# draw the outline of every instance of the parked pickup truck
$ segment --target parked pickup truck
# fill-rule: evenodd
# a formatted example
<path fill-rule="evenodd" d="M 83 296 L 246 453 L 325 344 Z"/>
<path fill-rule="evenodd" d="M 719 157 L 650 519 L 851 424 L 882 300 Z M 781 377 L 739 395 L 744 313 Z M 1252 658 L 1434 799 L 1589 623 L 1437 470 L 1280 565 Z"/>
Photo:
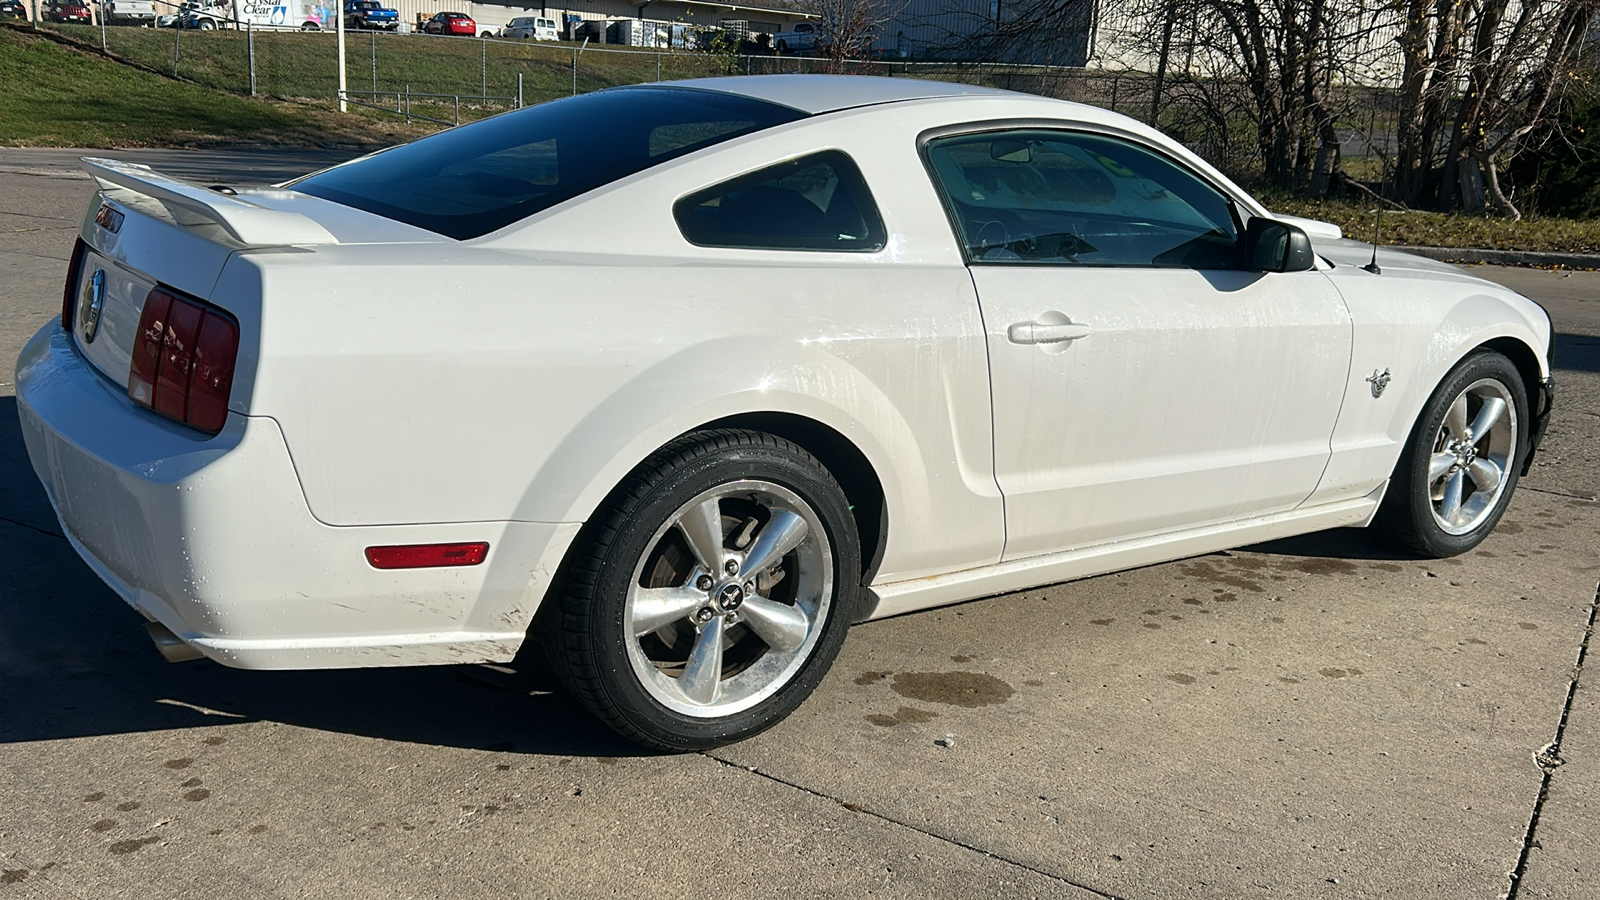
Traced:
<path fill-rule="evenodd" d="M 344 5 L 345 24 L 348 29 L 397 30 L 399 23 L 399 16 L 397 10 L 383 6 L 378 0 L 349 0 Z"/>
<path fill-rule="evenodd" d="M 125 24 L 144 25 L 153 24 L 158 16 L 153 0 L 115 0 L 106 5 L 108 21 L 114 24 Z"/>
<path fill-rule="evenodd" d="M 772 46 L 780 53 L 814 52 L 822 48 L 819 42 L 821 37 L 818 25 L 808 22 L 795 23 L 792 29 L 774 33 Z"/>

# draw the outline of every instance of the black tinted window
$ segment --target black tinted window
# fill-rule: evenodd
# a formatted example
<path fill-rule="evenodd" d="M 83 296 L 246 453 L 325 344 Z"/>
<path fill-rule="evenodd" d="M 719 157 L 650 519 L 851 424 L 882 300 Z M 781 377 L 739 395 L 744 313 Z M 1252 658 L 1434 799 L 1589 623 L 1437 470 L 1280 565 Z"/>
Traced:
<path fill-rule="evenodd" d="M 886 244 L 886 231 L 867 186 L 854 162 L 843 152 L 827 151 L 776 165 L 687 196 L 674 205 L 674 214 L 685 238 L 696 245 L 735 248 L 852 251 L 876 251 Z"/>
<path fill-rule="evenodd" d="M 671 159 L 744 134 L 802 118 L 804 114 L 790 108 L 733 95 L 672 88 L 631 88 L 598 92 L 547 103 L 450 130 L 295 182 L 293 189 L 463 240 L 481 236 L 590 190 Z"/>
<path fill-rule="evenodd" d="M 951 208 L 972 263 L 1040 263 L 1153 267 L 1236 268 L 1241 265 L 1236 217 L 1229 200 L 1210 185 L 1162 155 L 1131 142 L 1100 135 L 1019 129 L 934 140 L 927 145 L 927 158 Z"/>

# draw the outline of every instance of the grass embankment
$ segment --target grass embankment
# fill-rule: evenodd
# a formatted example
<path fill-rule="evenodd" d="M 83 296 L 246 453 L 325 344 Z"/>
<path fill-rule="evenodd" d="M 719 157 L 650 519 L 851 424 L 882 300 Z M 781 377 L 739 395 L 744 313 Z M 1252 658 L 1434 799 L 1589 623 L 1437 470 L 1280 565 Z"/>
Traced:
<path fill-rule="evenodd" d="M 385 114 L 342 116 L 333 111 L 299 104 L 243 98 L 170 79 L 63 46 L 47 39 L 6 28 L 0 32 L 0 137 L 0 144 L 11 146 L 124 147 L 246 142 L 300 145 L 361 145 L 391 144 L 423 133 Z"/>
<path fill-rule="evenodd" d="M 396 91 L 462 95 L 463 118 L 482 114 L 472 97 L 514 98 L 521 73 L 525 103 L 532 103 L 573 94 L 573 60 L 577 45 L 348 31 L 346 39 L 346 77 L 348 91 L 386 92 L 392 108 Z M 331 100 L 337 93 L 336 37 L 331 33 L 262 30 L 254 33 L 115 27 L 106 30 L 107 50 L 121 57 L 208 86 L 246 95 L 250 90 L 250 57 L 253 44 L 257 93 L 281 97 Z M 576 90 L 581 93 L 618 85 L 671 79 L 723 74 L 724 59 L 702 53 L 660 52 L 620 52 L 590 47 L 578 57 Z M 91 26 L 50 25 L 51 30 L 99 48 L 101 31 Z M 493 112 L 506 108 L 503 102 L 491 104 Z"/>
<path fill-rule="evenodd" d="M 1384 209 L 1380 242 L 1387 245 L 1398 245 L 1575 253 L 1600 253 L 1600 220 L 1581 220 L 1528 216 L 1519 221 L 1475 215 Z M 1376 203 L 1342 199 L 1310 199 L 1287 193 L 1263 192 L 1257 196 L 1274 211 L 1330 222 L 1339 225 L 1349 237 L 1359 240 L 1373 239 Z"/>

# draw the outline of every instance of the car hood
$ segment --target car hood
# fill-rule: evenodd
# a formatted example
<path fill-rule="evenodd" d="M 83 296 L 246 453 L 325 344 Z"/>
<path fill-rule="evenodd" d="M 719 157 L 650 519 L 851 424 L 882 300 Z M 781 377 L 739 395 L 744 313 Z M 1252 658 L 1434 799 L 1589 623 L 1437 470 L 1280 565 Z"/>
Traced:
<path fill-rule="evenodd" d="M 1481 281 L 1454 265 L 1380 246 L 1377 255 L 1377 265 L 1384 270 L 1394 268 L 1412 272 L 1431 273 L 1476 281 Z M 1373 247 L 1371 243 L 1347 239 L 1328 239 L 1312 236 L 1314 250 L 1335 265 L 1365 266 L 1373 259 Z"/>

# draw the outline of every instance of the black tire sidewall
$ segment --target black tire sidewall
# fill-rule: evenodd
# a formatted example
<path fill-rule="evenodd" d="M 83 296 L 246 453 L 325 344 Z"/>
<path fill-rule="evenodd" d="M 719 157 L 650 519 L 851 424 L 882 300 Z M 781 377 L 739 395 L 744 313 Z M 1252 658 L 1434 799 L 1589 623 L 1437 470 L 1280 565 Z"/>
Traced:
<path fill-rule="evenodd" d="M 1429 399 L 1417 421 L 1396 471 L 1396 481 L 1390 487 L 1392 501 L 1389 518 L 1392 531 L 1412 550 L 1424 556 L 1439 558 L 1459 555 L 1473 549 L 1493 531 L 1510 503 L 1528 447 L 1530 422 L 1526 386 L 1514 364 L 1504 356 L 1491 350 L 1479 350 L 1463 359 L 1449 373 Z M 1505 474 L 1506 484 L 1491 513 L 1475 529 L 1458 535 L 1445 532 L 1433 518 L 1428 471 L 1434 441 L 1450 406 L 1468 386 L 1487 377 L 1499 381 L 1513 400 L 1517 426 L 1514 450 Z"/>
<path fill-rule="evenodd" d="M 764 435 L 736 432 L 707 433 L 702 441 L 675 442 L 654 458 L 664 462 L 642 466 L 606 512 L 615 528 L 585 548 L 600 563 L 589 590 L 573 592 L 568 598 L 568 614 L 590 617 L 578 634 L 585 639 L 569 663 L 572 678 L 591 681 L 589 692 L 604 695 L 596 713 L 626 735 L 653 746 L 675 750 L 703 749 L 740 740 L 765 730 L 790 714 L 820 683 L 837 654 L 859 605 L 860 551 L 851 511 L 842 490 L 817 460 L 793 444 Z M 767 481 L 794 491 L 815 511 L 824 528 L 831 550 L 834 591 L 821 636 L 798 671 L 774 694 L 747 710 L 717 718 L 692 717 L 669 709 L 649 694 L 632 669 L 624 626 L 626 598 L 636 567 L 658 529 L 683 505 L 706 490 L 741 479 Z"/>

